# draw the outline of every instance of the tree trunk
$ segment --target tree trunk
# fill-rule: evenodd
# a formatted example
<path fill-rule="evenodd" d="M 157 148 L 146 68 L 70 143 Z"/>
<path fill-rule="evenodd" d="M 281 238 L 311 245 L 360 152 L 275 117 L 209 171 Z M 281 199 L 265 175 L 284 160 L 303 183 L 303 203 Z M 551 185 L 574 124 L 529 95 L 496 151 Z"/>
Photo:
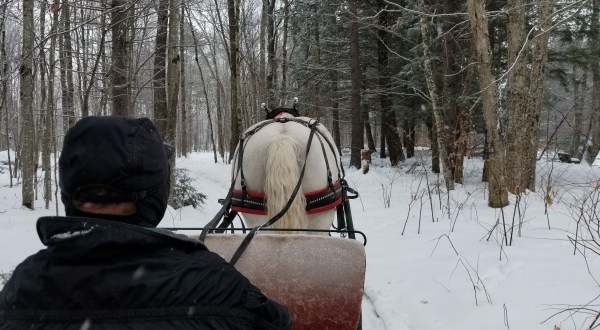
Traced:
<path fill-rule="evenodd" d="M 268 63 L 266 81 L 268 97 L 268 101 L 267 104 L 268 108 L 277 107 L 275 86 L 276 84 L 276 69 L 277 67 L 275 57 L 275 32 L 274 9 L 276 0 L 268 0 L 267 15 L 267 55 Z M 238 23 L 236 15 L 236 28 Z M 230 25 L 231 23 L 231 17 L 230 19 Z"/>
<path fill-rule="evenodd" d="M 435 127 L 433 116 L 430 116 L 426 122 L 427 128 L 428 128 L 431 145 L 432 163 L 432 172 L 438 174 L 440 173 L 440 162 L 439 147 L 437 131 Z"/>
<path fill-rule="evenodd" d="M 462 165 L 464 153 L 459 152 L 460 144 L 461 130 L 459 119 L 462 115 L 461 113 L 460 98 L 462 90 L 461 86 L 465 85 L 468 81 L 463 80 L 463 67 L 459 32 L 456 32 L 461 23 L 462 17 L 457 14 L 463 11 L 459 1 L 451 0 L 443 0 L 443 11 L 445 15 L 442 19 L 443 39 L 444 57 L 443 55 L 444 69 L 442 95 L 442 111 L 444 123 L 446 141 L 442 141 L 448 154 L 448 160 L 451 173 L 454 182 L 462 182 Z M 467 70 L 471 67 L 467 65 Z"/>
<path fill-rule="evenodd" d="M 488 31 L 488 21 L 486 15 L 485 8 L 483 3 L 475 0 L 467 0 L 468 13 L 475 46 L 477 53 L 477 66 L 479 73 L 479 83 L 482 90 L 481 96 L 488 143 L 487 147 L 489 152 L 489 157 L 485 160 L 489 185 L 488 194 L 489 194 L 488 205 L 495 208 L 500 208 L 508 205 L 508 194 L 506 188 L 504 166 L 504 145 L 500 134 L 497 129 L 498 123 L 496 112 L 497 99 L 496 90 L 495 79 L 492 72 L 492 66 L 491 51 Z"/>
<path fill-rule="evenodd" d="M 61 67 L 61 77 L 63 88 L 62 92 L 63 116 L 64 120 L 63 122 L 65 131 L 75 123 L 74 100 L 73 64 L 72 57 L 73 58 L 71 37 L 70 10 L 68 1 L 63 1 L 61 8 L 61 16 L 63 27 L 63 32 L 61 36 L 62 40 Z"/>
<path fill-rule="evenodd" d="M 509 191 L 517 195 L 521 194 L 525 190 L 524 181 L 524 165 L 523 140 L 525 115 L 527 102 L 526 97 L 526 90 L 525 69 L 527 58 L 527 47 L 524 47 L 525 41 L 525 11 L 524 0 L 508 0 L 508 24 L 507 28 L 508 50 L 508 65 L 506 95 L 506 104 L 508 119 L 508 128 L 506 137 L 507 151 L 507 155 L 511 161 L 506 163 L 506 171 L 512 174 L 508 177 L 507 184 Z"/>
<path fill-rule="evenodd" d="M 590 137 L 591 141 L 585 153 L 586 155 L 586 162 L 591 165 L 600 151 L 600 63 L 597 61 L 591 61 L 592 81 L 593 86 L 592 97 L 592 113 L 590 122 L 591 128 Z M 592 7 L 590 31 L 590 52 L 593 54 L 600 54 L 600 0 L 592 0 Z"/>
<path fill-rule="evenodd" d="M 536 37 L 533 50 L 532 57 L 529 91 L 527 99 L 527 107 L 526 120 L 522 123 L 525 146 L 523 154 L 523 186 L 531 191 L 536 191 L 536 164 L 539 139 L 539 133 L 540 119 L 544 96 L 545 67 L 548 57 L 549 31 L 552 25 L 552 21 L 551 17 L 554 9 L 554 4 L 556 0 L 546 0 L 538 3 L 538 18 L 540 22 L 540 30 L 542 34 Z"/>
<path fill-rule="evenodd" d="M 283 26 L 282 47 L 281 45 L 282 53 L 282 67 L 281 90 L 281 94 L 280 99 L 284 100 L 288 99 L 287 90 L 288 57 L 287 46 L 288 42 L 289 26 L 289 9 L 290 5 L 289 0 L 284 0 L 284 17 Z"/>
<path fill-rule="evenodd" d="M 33 69 L 34 31 L 34 0 L 23 0 L 23 18 L 22 45 L 20 69 L 20 109 L 21 150 L 22 168 L 22 205 L 32 210 L 34 207 L 34 186 L 35 166 L 36 158 L 34 154 L 35 139 L 34 130 L 33 101 L 34 84 Z"/>
<path fill-rule="evenodd" d="M 261 15 L 260 27 L 259 46 L 259 80 L 259 103 L 268 103 L 266 80 L 266 43 L 267 33 L 266 35 L 268 20 L 268 12 L 269 0 L 262 0 Z"/>
<path fill-rule="evenodd" d="M 341 151 L 342 147 L 341 143 L 340 122 L 339 105 L 338 96 L 339 98 L 338 91 L 339 78 L 337 68 L 333 68 L 330 72 L 331 78 L 331 84 L 330 82 L 331 90 L 331 95 L 332 105 L 331 103 L 332 111 L 332 133 L 334 142 L 338 147 L 341 156 Z"/>
<path fill-rule="evenodd" d="M 456 157 L 455 155 L 454 179 L 456 183 L 463 183 L 464 179 L 464 158 L 466 157 L 470 133 L 472 130 L 472 114 L 474 105 L 464 96 L 459 103 L 458 133 L 458 137 L 455 142 L 455 147 Z M 464 81 L 462 90 L 460 95 L 471 95 L 474 86 L 475 76 L 475 68 L 473 65 L 469 65 L 466 69 L 463 81 Z M 471 41 L 470 54 L 470 62 L 475 62 L 476 58 L 475 53 L 475 47 Z"/>
<path fill-rule="evenodd" d="M 443 175 L 445 182 L 446 188 L 448 191 L 454 189 L 453 172 L 450 166 L 447 148 L 445 144 L 448 140 L 444 126 L 444 120 L 439 105 L 439 98 L 437 88 L 434 80 L 432 64 L 431 63 L 431 56 L 429 48 L 429 29 L 424 12 L 424 0 L 419 0 L 419 7 L 421 12 L 420 23 L 421 33 L 423 41 L 422 46 L 423 48 L 425 77 L 431 100 L 431 104 L 433 115 L 433 120 L 437 134 L 438 150 L 442 166 Z"/>
<path fill-rule="evenodd" d="M 363 106 L 363 121 L 365 128 L 365 135 L 367 139 L 367 145 L 369 150 L 371 151 L 375 151 L 376 147 L 370 123 L 369 112 L 368 108 L 366 106 Z"/>
<path fill-rule="evenodd" d="M 397 125 L 395 113 L 391 109 L 392 104 L 390 94 L 392 87 L 390 82 L 389 53 L 388 55 L 389 40 L 388 25 L 390 25 L 388 12 L 387 12 L 384 0 L 378 0 L 378 19 L 379 27 L 377 32 L 378 36 L 377 41 L 378 69 L 379 99 L 381 111 L 381 134 L 380 157 L 386 158 L 386 143 L 389 152 L 390 162 L 392 166 L 397 166 L 399 162 L 404 160 L 404 156 L 402 150 L 402 144 Z"/>
<path fill-rule="evenodd" d="M 95 77 L 98 67 L 100 63 L 102 52 L 99 51 L 96 58 L 89 82 L 86 88 L 83 96 L 82 109 L 82 117 L 86 117 L 89 116 L 89 99 L 91 91 L 95 81 Z M 104 48 L 105 37 L 108 31 L 103 28 L 100 41 L 99 48 Z"/>
<path fill-rule="evenodd" d="M 220 77 L 217 64 L 216 55 L 216 47 L 212 47 L 214 52 L 212 58 L 213 64 L 215 68 L 215 72 L 213 72 L 213 79 L 215 79 L 217 83 L 216 86 L 216 100 L 217 130 L 218 128 L 217 135 L 219 150 L 220 157 L 225 161 L 225 150 L 226 133 L 224 115 L 220 109 L 223 109 L 222 103 L 223 95 L 225 95 L 224 88 L 222 83 Z M 205 60 L 208 64 L 208 60 L 205 56 Z"/>
<path fill-rule="evenodd" d="M 185 38 L 184 19 L 184 6 L 181 6 L 179 21 L 180 21 L 179 27 L 180 39 L 179 55 L 180 61 L 180 72 L 181 76 L 180 81 L 180 91 L 181 127 L 181 134 L 180 138 L 181 142 L 180 146 L 181 154 L 179 155 L 187 156 L 190 150 L 188 140 L 189 130 L 187 106 L 186 82 L 185 49 L 184 45 L 186 44 Z"/>
<path fill-rule="evenodd" d="M 314 60 L 317 68 L 322 68 L 322 51 L 320 31 L 320 15 L 318 6 L 313 6 L 313 21 L 314 35 L 315 45 L 314 43 L 315 55 Z M 322 94 L 321 85 L 321 79 L 317 79 L 313 84 L 314 94 L 314 98 L 313 102 L 314 106 L 314 109 L 311 116 L 320 119 L 322 115 L 321 92 Z M 363 121 L 364 119 L 364 112 L 363 114 Z M 370 132 L 370 126 L 368 130 Z M 364 89 L 364 83 L 363 86 Z"/>
<path fill-rule="evenodd" d="M 131 114 L 129 88 L 129 81 L 128 77 L 130 57 L 129 46 L 128 16 L 132 5 L 125 0 L 112 0 L 112 8 L 111 12 L 112 26 L 112 57 L 113 61 L 112 66 L 112 115 L 127 116 Z"/>
<path fill-rule="evenodd" d="M 98 114 L 107 115 L 108 113 L 108 102 L 110 91 L 108 87 L 110 84 L 110 79 L 109 75 L 103 74 L 101 79 L 102 83 L 102 93 L 100 99 L 100 108 Z M 109 67 L 106 54 L 106 47 L 104 47 L 99 50 L 101 61 L 101 72 L 105 73 L 109 71 Z M 107 15 L 102 15 L 100 19 L 101 20 L 101 24 L 100 28 L 104 31 L 108 31 L 107 22 Z M 107 4 L 103 4 L 102 6 L 103 10 Z"/>
<path fill-rule="evenodd" d="M 179 94 L 180 72 L 179 42 L 179 29 L 180 21 L 179 17 L 180 11 L 180 0 L 169 0 L 168 46 L 167 53 L 167 111 L 166 134 L 163 138 L 166 142 L 177 147 L 176 137 L 177 129 L 177 119 Z M 172 158 L 173 164 L 174 166 L 174 158 Z"/>
<path fill-rule="evenodd" d="M 166 72 L 166 56 L 167 42 L 168 20 L 168 0 L 159 0 L 157 14 L 157 29 L 155 41 L 155 45 L 153 75 L 153 98 L 154 120 L 158 131 L 163 137 L 166 135 L 167 111 Z"/>
<path fill-rule="evenodd" d="M 205 99 L 209 131 L 209 136 L 213 151 L 214 158 L 214 162 L 217 163 L 217 150 L 215 142 L 213 129 L 213 125 L 210 108 L 210 103 L 208 95 L 207 86 L 204 77 L 201 65 L 199 60 L 198 41 L 195 34 L 194 30 L 195 30 L 188 13 L 188 17 L 190 21 L 190 30 L 192 34 L 193 41 L 195 54 L 195 61 L 198 68 L 202 86 L 204 98 Z"/>
<path fill-rule="evenodd" d="M 579 65 L 573 64 L 573 98 L 574 102 L 573 106 L 574 116 L 574 123 L 572 143 L 570 153 L 575 157 L 581 159 L 581 153 L 580 149 L 583 133 L 582 123 L 585 98 L 585 91 L 587 83 L 587 73 L 583 69 L 579 74 L 578 71 Z"/>
<path fill-rule="evenodd" d="M 11 166 L 11 148 L 9 128 L 9 118 L 7 102 L 8 88 L 8 79 L 1 79 L 0 84 L 1 88 L 0 101 L 0 117 L 1 115 L 0 123 L 4 119 L 6 134 L 6 141 L 5 139 L 9 172 L 8 173 L 10 182 L 9 183 L 9 187 L 13 188 L 13 172 Z M 3 6 L 1 9 L 0 34 L 0 57 L 2 65 L 2 77 L 8 77 L 9 73 L 9 65 L 6 48 L 6 10 L 7 6 Z"/>
<path fill-rule="evenodd" d="M 413 115 L 409 115 L 404 118 L 402 131 L 403 135 L 404 144 L 406 151 L 406 158 L 408 159 L 414 157 L 415 153 L 415 136 L 416 130 L 415 123 L 415 119 Z M 428 129 L 432 129 L 433 128 L 431 120 L 431 116 L 427 121 Z M 416 105 L 414 101 L 412 102 L 413 108 L 416 112 L 416 107 L 420 107 L 420 105 Z M 439 157 L 436 166 L 437 169 L 435 173 L 439 173 Z M 433 151 L 434 140 L 431 140 Z M 438 157 L 437 151 L 437 147 L 435 147 L 436 153 L 436 157 Z M 403 157 L 402 149 L 400 149 L 401 154 Z"/>
<path fill-rule="evenodd" d="M 238 22 L 240 6 L 239 2 L 235 0 L 227 0 L 228 8 L 229 31 L 230 47 L 229 51 L 230 55 L 229 61 L 230 71 L 231 119 L 231 133 L 229 147 L 229 161 L 231 162 L 237 145 L 241 127 L 238 99 L 239 79 L 239 70 L 238 66 L 239 56 L 239 40 L 238 42 L 239 28 Z"/>
<path fill-rule="evenodd" d="M 356 17 L 358 0 L 348 0 L 348 6 L 351 20 L 350 25 L 350 57 L 351 87 L 352 129 L 351 140 L 351 148 L 350 165 L 358 169 L 361 168 L 361 152 L 364 147 L 363 132 L 364 127 L 362 119 L 361 103 L 362 77 L 360 58 L 360 51 L 359 36 L 357 16 Z"/>
<path fill-rule="evenodd" d="M 44 192 L 45 208 L 49 209 L 49 203 L 52 199 L 52 175 L 51 158 L 53 137 L 55 133 L 54 130 L 54 74 L 50 74 L 48 77 L 48 83 L 47 87 L 48 93 L 48 97 L 46 105 L 45 124 L 43 128 L 42 141 L 42 169 L 44 172 Z M 54 9 L 51 13 L 53 19 L 51 25 L 50 33 L 51 39 L 49 56 L 48 69 L 49 72 L 55 72 L 55 52 L 57 39 L 56 32 L 59 23 L 58 16 L 58 11 Z M 58 0 L 54 0 L 54 8 L 58 8 Z"/>

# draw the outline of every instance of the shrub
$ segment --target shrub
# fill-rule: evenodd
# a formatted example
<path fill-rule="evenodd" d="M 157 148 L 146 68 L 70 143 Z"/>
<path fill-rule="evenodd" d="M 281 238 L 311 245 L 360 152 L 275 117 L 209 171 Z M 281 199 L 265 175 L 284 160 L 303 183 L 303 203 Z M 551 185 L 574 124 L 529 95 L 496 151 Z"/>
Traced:
<path fill-rule="evenodd" d="M 3 286 L 10 278 L 12 274 L 12 271 L 7 273 L 0 272 L 0 286 Z"/>
<path fill-rule="evenodd" d="M 196 208 L 204 204 L 207 196 L 197 191 L 195 187 L 191 185 L 194 179 L 190 178 L 188 174 L 189 170 L 185 169 L 177 168 L 174 171 L 174 183 L 172 192 L 172 196 L 170 204 L 173 208 L 178 209 L 190 205 Z"/>

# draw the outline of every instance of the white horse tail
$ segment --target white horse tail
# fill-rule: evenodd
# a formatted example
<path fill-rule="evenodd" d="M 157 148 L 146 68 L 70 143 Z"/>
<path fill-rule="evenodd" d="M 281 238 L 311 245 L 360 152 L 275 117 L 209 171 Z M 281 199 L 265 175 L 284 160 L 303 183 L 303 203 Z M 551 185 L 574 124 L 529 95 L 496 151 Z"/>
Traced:
<path fill-rule="evenodd" d="M 282 135 L 273 137 L 273 141 L 267 150 L 267 157 L 265 165 L 266 176 L 264 189 L 267 201 L 267 215 L 269 219 L 279 213 L 285 206 L 298 182 L 301 170 L 298 161 L 300 146 L 295 140 L 288 136 Z M 305 198 L 300 187 L 298 192 L 289 208 L 282 218 L 281 218 L 271 226 L 274 228 L 307 228 L 306 202 Z"/>

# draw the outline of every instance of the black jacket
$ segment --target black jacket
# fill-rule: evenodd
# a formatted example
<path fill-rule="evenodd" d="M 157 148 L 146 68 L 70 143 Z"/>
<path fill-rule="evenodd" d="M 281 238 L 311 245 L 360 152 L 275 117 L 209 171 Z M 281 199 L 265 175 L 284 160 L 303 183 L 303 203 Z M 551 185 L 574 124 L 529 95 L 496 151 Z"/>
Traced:
<path fill-rule="evenodd" d="M 231 265 L 197 241 L 156 229 L 148 229 L 111 221 L 84 218 L 42 217 L 37 222 L 38 235 L 47 248 L 29 257 L 16 268 L 11 278 L 0 293 L 0 329 L 235 329 L 291 329 L 291 318 L 286 308 L 267 298 Z"/>

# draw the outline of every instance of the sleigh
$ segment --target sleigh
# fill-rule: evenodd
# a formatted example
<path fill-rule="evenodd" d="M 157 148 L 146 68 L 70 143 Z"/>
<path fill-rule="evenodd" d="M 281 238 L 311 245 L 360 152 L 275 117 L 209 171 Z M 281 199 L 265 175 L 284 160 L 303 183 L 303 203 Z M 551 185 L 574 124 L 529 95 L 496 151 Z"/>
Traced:
<path fill-rule="evenodd" d="M 260 234 L 255 236 L 240 259 L 234 266 L 270 298 L 286 306 L 293 317 L 294 329 L 358 329 L 360 319 L 365 269 L 365 250 L 361 241 L 344 238 L 297 234 Z M 227 260 L 231 258 L 246 236 L 242 234 L 209 234 L 205 241 L 207 247 Z"/>

